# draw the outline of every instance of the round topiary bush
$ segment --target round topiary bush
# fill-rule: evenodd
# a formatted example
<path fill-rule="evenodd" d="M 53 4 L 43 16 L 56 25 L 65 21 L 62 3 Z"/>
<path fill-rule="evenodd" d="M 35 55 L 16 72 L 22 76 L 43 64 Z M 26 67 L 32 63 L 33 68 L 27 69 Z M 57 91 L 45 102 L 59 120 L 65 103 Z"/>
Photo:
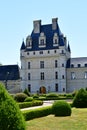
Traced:
<path fill-rule="evenodd" d="M 25 130 L 25 123 L 24 118 L 18 106 L 15 101 L 8 93 L 5 89 L 4 85 L 0 84 L 0 130 Z"/>
<path fill-rule="evenodd" d="M 24 93 L 17 93 L 14 97 L 14 99 L 18 102 L 24 102 L 24 101 L 28 96 Z"/>
<path fill-rule="evenodd" d="M 77 92 L 77 93 L 75 97 L 74 98 L 73 103 L 72 103 L 74 107 L 79 108 L 87 108 L 87 91 L 82 88 Z"/>
<path fill-rule="evenodd" d="M 52 108 L 52 113 L 56 116 L 70 116 L 71 114 L 71 107 L 66 101 L 60 100 L 61 101 L 57 101 L 53 103 Z"/>

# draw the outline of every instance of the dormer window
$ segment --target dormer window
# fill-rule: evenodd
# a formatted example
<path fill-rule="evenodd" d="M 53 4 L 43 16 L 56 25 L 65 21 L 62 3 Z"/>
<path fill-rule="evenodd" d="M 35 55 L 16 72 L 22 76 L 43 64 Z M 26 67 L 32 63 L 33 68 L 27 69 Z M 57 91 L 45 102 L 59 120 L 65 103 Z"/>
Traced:
<path fill-rule="evenodd" d="M 58 46 L 58 43 L 59 41 L 57 33 L 54 33 L 53 40 L 53 46 Z"/>
<path fill-rule="evenodd" d="M 32 40 L 31 36 L 28 36 L 26 39 L 26 46 L 27 48 L 31 48 L 32 46 Z"/>
<path fill-rule="evenodd" d="M 39 47 L 45 47 L 46 45 L 46 37 L 43 32 L 40 34 L 39 41 Z"/>

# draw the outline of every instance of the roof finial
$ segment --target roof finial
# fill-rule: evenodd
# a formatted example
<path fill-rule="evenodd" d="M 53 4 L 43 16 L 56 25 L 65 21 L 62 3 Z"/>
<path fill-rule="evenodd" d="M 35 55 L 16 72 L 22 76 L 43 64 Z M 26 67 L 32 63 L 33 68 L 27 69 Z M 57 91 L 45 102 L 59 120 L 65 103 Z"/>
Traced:
<path fill-rule="evenodd" d="M 21 48 L 21 50 L 25 49 L 25 46 L 24 39 L 23 37 Z"/>
<path fill-rule="evenodd" d="M 69 44 L 69 40 L 68 42 L 68 51 L 71 52 L 70 45 Z"/>

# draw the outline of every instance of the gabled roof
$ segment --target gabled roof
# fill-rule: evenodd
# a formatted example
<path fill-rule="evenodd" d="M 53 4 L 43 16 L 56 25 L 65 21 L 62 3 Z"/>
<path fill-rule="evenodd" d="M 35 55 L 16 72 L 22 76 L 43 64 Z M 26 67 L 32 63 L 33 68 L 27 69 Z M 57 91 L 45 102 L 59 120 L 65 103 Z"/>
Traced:
<path fill-rule="evenodd" d="M 57 34 L 59 38 L 59 46 L 64 46 L 64 39 L 63 34 L 62 34 L 58 25 L 57 23 L 57 29 L 56 30 L 52 30 L 52 24 L 48 24 L 46 25 L 41 25 L 40 28 L 40 33 L 34 33 L 34 32 L 33 30 L 31 34 L 32 42 L 32 48 L 28 49 L 30 48 L 26 49 L 30 51 L 41 50 L 56 49 L 58 49 L 58 46 L 53 46 L 53 39 L 54 33 L 58 33 Z M 46 37 L 46 47 L 41 47 L 40 49 L 39 44 L 39 37 L 41 32 L 43 32 Z M 24 49 L 25 48 L 24 43 L 21 48 L 22 49 Z"/>
<path fill-rule="evenodd" d="M 0 80 L 16 80 L 20 79 L 20 74 L 18 65 L 3 65 L 1 66 L 0 67 Z"/>

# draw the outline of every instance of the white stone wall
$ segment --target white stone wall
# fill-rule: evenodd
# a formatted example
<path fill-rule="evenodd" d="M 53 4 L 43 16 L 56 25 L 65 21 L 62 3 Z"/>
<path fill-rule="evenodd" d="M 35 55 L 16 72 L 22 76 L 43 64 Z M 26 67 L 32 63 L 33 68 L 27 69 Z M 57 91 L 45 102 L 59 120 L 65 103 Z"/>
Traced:
<path fill-rule="evenodd" d="M 7 83 L 7 89 L 9 93 L 17 93 L 22 91 L 21 86 L 20 82 L 21 84 L 20 80 L 8 80 Z M 6 85 L 5 81 L 0 81 L 5 85 Z"/>
<path fill-rule="evenodd" d="M 50 85 L 50 91 L 55 92 L 55 83 L 58 83 L 58 88 L 59 92 L 63 92 L 63 88 L 64 88 L 66 93 L 66 62 L 69 55 L 65 48 L 66 47 L 60 47 L 59 49 L 53 50 L 44 50 L 42 55 L 41 53 L 40 55 L 40 51 L 35 51 L 35 54 L 33 54 L 33 51 L 29 52 L 23 52 L 22 50 L 21 54 L 22 52 L 21 56 L 22 54 L 21 61 L 21 68 L 22 66 L 21 73 L 22 80 L 21 82 L 21 86 L 22 90 L 23 90 L 28 87 L 28 84 L 31 84 L 31 92 L 35 92 L 40 89 L 40 87 L 44 86 L 45 88 L 46 86 L 46 90 L 48 93 L 48 89 Z M 45 75 L 45 79 L 44 80 L 40 80 L 40 73 L 43 72 L 44 72 Z M 42 70 L 40 67 L 40 61 L 44 61 L 44 67 Z M 58 60 L 58 68 L 55 68 L 55 60 Z M 55 79 L 55 72 L 58 71 L 58 79 Z M 32 74 L 31 75 L 31 80 L 28 80 L 28 73 Z M 31 64 L 31 68 L 29 70 L 28 67 L 28 62 L 32 63 Z M 62 79 L 62 75 L 64 75 L 64 79 Z M 63 49 L 64 53 L 62 55 L 62 51 Z M 62 64 L 64 64 L 64 67 L 62 67 Z M 50 53 L 47 52 L 50 51 Z M 67 57 L 65 56 L 68 55 Z"/>
<path fill-rule="evenodd" d="M 77 90 L 81 88 L 86 88 L 87 86 L 87 79 L 85 79 L 85 74 L 83 73 L 87 72 L 87 67 L 82 67 L 78 68 L 68 68 L 67 71 L 67 92 L 74 92 L 72 91 Z M 71 79 L 71 72 L 75 72 L 75 79 Z"/>

